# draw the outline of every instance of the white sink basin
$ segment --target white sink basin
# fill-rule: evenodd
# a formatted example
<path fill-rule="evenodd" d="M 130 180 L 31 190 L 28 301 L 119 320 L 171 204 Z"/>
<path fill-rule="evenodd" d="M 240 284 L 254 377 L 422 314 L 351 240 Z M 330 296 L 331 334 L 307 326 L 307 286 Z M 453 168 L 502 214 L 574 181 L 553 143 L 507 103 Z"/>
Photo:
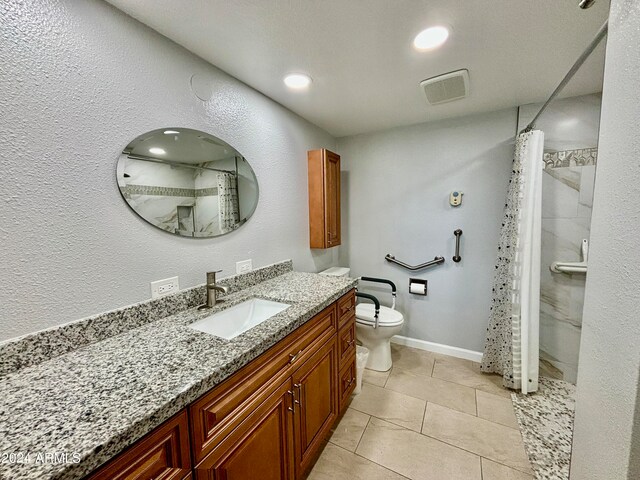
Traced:
<path fill-rule="evenodd" d="M 227 339 L 231 339 L 254 327 L 275 315 L 287 309 L 290 305 L 262 299 L 254 298 L 233 306 L 229 308 L 213 314 L 190 325 L 191 328 Z"/>

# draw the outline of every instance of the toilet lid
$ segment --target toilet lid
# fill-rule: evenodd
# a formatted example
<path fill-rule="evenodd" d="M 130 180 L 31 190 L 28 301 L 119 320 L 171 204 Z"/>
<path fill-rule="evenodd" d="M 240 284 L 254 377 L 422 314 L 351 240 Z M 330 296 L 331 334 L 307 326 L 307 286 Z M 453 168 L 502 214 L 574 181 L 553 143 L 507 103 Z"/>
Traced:
<path fill-rule="evenodd" d="M 403 315 L 399 312 L 388 307 L 382 306 L 380 308 L 378 325 L 389 326 L 395 326 L 403 324 Z M 361 303 L 356 306 L 356 321 L 362 324 L 375 325 L 375 308 L 374 304 L 368 303 Z"/>

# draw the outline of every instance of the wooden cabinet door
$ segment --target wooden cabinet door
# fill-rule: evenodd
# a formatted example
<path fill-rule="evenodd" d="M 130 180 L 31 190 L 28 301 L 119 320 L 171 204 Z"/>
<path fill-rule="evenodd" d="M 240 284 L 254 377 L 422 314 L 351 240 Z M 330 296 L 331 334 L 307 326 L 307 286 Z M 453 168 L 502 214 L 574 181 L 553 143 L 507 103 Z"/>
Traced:
<path fill-rule="evenodd" d="M 292 378 L 296 403 L 295 421 L 295 443 L 296 465 L 298 477 L 304 474 L 311 466 L 315 460 L 315 455 L 323 445 L 325 439 L 338 415 L 337 381 L 337 354 L 335 336 L 326 343 L 293 374 Z"/>
<path fill-rule="evenodd" d="M 183 410 L 121 454 L 116 457 L 103 467 L 91 475 L 87 480 L 180 480 L 190 473 L 191 467 L 187 415 L 187 411 Z"/>
<path fill-rule="evenodd" d="M 336 246 L 341 244 L 340 194 L 340 157 L 332 152 L 325 150 L 324 164 L 325 178 L 325 218 L 326 226 L 325 228 L 327 237 L 326 242 L 328 247 Z"/>
<path fill-rule="evenodd" d="M 310 248 L 330 248 L 341 244 L 340 193 L 340 156 L 325 149 L 309 150 L 308 158 L 309 217 L 310 243 Z"/>
<path fill-rule="evenodd" d="M 195 468 L 196 480 L 245 480 L 255 478 L 263 480 L 295 480 L 293 436 L 293 408 L 291 384 L 289 379 L 284 383 L 263 402 L 231 433 Z"/>

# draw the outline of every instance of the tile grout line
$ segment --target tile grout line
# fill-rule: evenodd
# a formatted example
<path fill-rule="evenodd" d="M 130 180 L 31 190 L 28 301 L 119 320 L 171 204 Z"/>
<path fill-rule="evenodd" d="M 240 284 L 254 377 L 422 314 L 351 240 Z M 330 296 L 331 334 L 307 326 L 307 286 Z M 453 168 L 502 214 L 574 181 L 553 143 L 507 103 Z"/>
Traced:
<path fill-rule="evenodd" d="M 374 461 L 366 457 L 355 452 L 352 452 L 345 448 L 339 445 L 333 444 L 332 442 L 332 445 L 334 445 L 339 448 L 351 454 L 363 459 L 376 465 L 388 471 L 398 475 L 408 480 L 412 480 L 404 475 Z M 364 437 L 364 432 L 363 435 Z"/>
<path fill-rule="evenodd" d="M 481 460 L 481 466 L 482 464 L 482 460 L 484 459 L 502 466 L 511 470 L 513 470 L 524 475 L 528 477 L 532 480 L 536 480 L 535 473 L 533 474 L 524 472 L 521 470 L 512 466 L 507 465 L 503 463 L 484 456 L 480 456 Z"/>
<path fill-rule="evenodd" d="M 424 428 L 424 424 L 426 416 L 426 412 L 429 404 L 428 400 L 425 404 L 425 408 L 423 414 L 420 431 L 419 433 L 422 434 L 422 429 Z"/>
<path fill-rule="evenodd" d="M 452 447 L 474 455 L 480 458 L 485 458 L 495 463 L 497 463 L 503 466 L 524 474 L 527 475 L 532 475 L 529 473 L 524 471 L 519 468 L 509 465 L 507 465 L 497 460 L 484 456 L 478 454 L 478 453 L 471 451 L 438 438 L 427 434 L 420 431 L 420 434 L 431 439 L 438 441 Z M 530 463 L 527 457 L 527 461 Z"/>
<path fill-rule="evenodd" d="M 476 417 L 481 418 L 479 417 L 478 400 L 478 389 L 474 389 L 474 397 L 475 401 Z"/>
<path fill-rule="evenodd" d="M 422 431 L 418 432 L 396 424 L 386 419 L 381 418 L 371 415 L 371 418 L 375 418 L 384 422 L 389 423 L 393 425 L 409 432 L 416 433 L 435 441 L 439 442 L 453 448 L 470 454 L 480 459 L 484 457 L 474 452 L 470 451 L 437 438 L 426 434 L 422 433 Z M 507 465 L 502 464 L 499 462 L 492 460 L 496 463 L 499 463 L 504 466 L 520 472 L 522 471 Z M 372 462 L 377 464 L 376 462 L 363 456 L 358 454 L 360 456 Z M 425 414 L 426 412 L 426 406 L 425 408 Z M 364 438 L 364 432 L 363 435 Z"/>
<path fill-rule="evenodd" d="M 350 406 L 349 408 L 352 408 L 360 413 L 370 416 L 370 417 L 378 419 L 387 423 L 389 423 L 395 426 L 415 433 L 420 433 L 420 430 L 413 430 L 403 425 L 398 425 L 400 424 L 395 423 L 389 419 L 382 418 L 372 414 L 358 410 L 357 409 Z"/>
<path fill-rule="evenodd" d="M 410 376 L 414 376 L 420 378 L 431 378 L 435 380 L 439 380 L 445 382 L 461 387 L 472 390 L 474 390 L 474 407 L 475 413 L 473 414 L 457 409 L 453 408 L 450 406 L 413 395 L 387 387 L 380 387 L 374 384 L 367 384 L 382 388 L 388 391 L 407 396 L 408 397 L 432 403 L 463 413 L 475 416 L 496 424 L 515 429 L 517 428 L 503 424 L 483 417 L 479 417 L 478 402 L 477 394 L 479 389 L 471 387 L 454 382 L 452 382 L 435 377 L 428 377 L 408 372 L 402 372 Z M 492 395 L 498 398 L 507 400 L 506 397 L 502 397 L 499 395 L 479 390 L 488 395 Z"/>
<path fill-rule="evenodd" d="M 482 388 L 472 387 L 471 386 L 460 383 L 450 380 L 438 377 L 434 377 L 432 378 L 455 384 L 455 385 L 459 385 L 464 386 L 468 388 L 472 388 L 478 390 L 480 390 L 485 393 L 497 396 L 503 398 L 507 398 L 495 393 L 484 390 Z M 494 384 L 497 388 L 502 388 L 502 390 L 506 391 L 510 393 L 511 393 L 511 391 L 507 389 L 502 387 L 498 387 L 498 386 Z M 488 374 L 484 374 L 482 375 L 486 375 Z M 493 374 L 489 374 L 487 375 L 491 375 Z"/>
<path fill-rule="evenodd" d="M 525 474 L 530 475 L 530 474 L 516 467 L 504 464 L 500 461 L 492 459 L 488 457 L 484 457 L 481 455 L 472 451 L 453 444 L 441 439 L 425 433 L 421 429 L 420 434 L 427 437 L 432 439 L 446 444 L 453 447 L 483 458 L 487 458 L 487 459 L 504 466 Z M 455 410 L 448 407 L 443 407 L 458 413 L 471 416 L 470 414 L 466 414 L 463 412 L 459 412 Z M 474 417 L 486 421 L 490 423 L 496 423 L 479 417 Z M 531 463 L 527 455 L 527 460 L 531 469 Z M 526 448 L 525 453 L 526 455 Z M 423 423 L 424 426 L 424 420 Z"/>
<path fill-rule="evenodd" d="M 481 459 L 485 458 L 495 463 L 523 474 L 531 476 L 531 474 L 511 465 L 508 465 L 497 460 L 482 456 L 475 452 L 466 449 L 433 436 L 427 434 L 422 432 L 422 427 L 424 424 L 424 415 L 421 430 L 417 432 L 414 430 L 409 429 L 404 426 L 396 424 L 388 419 L 381 418 L 374 415 L 367 414 L 366 412 L 362 412 L 354 408 L 355 410 L 359 412 L 370 416 L 369 420 L 358 443 L 356 451 L 359 446 L 366 430 L 370 424 L 371 418 L 375 418 L 382 421 L 390 424 L 407 431 L 420 434 L 421 435 L 459 450 L 473 455 Z M 355 452 L 351 452 L 374 463 L 394 472 L 395 473 L 399 473 L 381 465 L 374 461 Z M 427 406 L 425 406 L 425 417 L 426 415 L 426 410 Z M 535 476 L 530 478 L 534 480 Z M 426 402 L 429 403 L 434 403 L 432 402 Z M 348 408 L 353 408 L 351 406 Z"/>
<path fill-rule="evenodd" d="M 383 388 L 386 388 L 386 384 L 387 384 L 390 377 L 393 371 L 393 365 L 390 369 L 388 374 L 383 385 Z"/>
<path fill-rule="evenodd" d="M 370 415 L 369 418 L 365 427 L 363 430 L 357 443 L 353 453 L 355 454 L 355 453 L 358 448 L 367 429 L 368 428 L 372 417 Z"/>

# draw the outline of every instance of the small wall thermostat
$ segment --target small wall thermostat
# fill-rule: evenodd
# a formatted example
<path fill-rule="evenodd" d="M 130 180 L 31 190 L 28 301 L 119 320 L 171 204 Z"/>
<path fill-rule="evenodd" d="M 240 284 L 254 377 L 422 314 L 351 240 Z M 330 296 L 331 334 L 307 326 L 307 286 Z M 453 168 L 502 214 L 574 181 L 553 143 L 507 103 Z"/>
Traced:
<path fill-rule="evenodd" d="M 460 206 L 462 202 L 463 191 L 452 191 L 450 195 L 450 205 L 454 207 Z"/>

